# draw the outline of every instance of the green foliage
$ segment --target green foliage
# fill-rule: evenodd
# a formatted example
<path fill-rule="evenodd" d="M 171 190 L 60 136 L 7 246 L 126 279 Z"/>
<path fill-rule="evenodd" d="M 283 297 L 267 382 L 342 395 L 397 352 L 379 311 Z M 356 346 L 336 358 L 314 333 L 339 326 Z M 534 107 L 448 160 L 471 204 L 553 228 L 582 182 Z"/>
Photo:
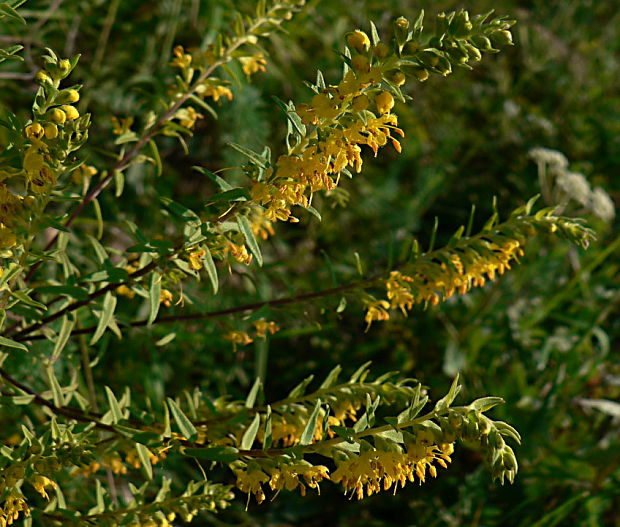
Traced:
<path fill-rule="evenodd" d="M 557 6 L 479 0 L 468 13 L 449 0 L 410 6 L 376 0 L 309 3 L 291 1 L 47 2 L 0 1 L 0 335 L 0 525 L 169 525 L 192 521 L 218 525 L 283 524 L 386 525 L 476 525 L 612 525 L 618 513 L 618 368 L 613 353 L 618 344 L 618 236 L 614 229 L 620 123 L 616 93 L 619 14 L 607 2 L 570 1 Z"/>

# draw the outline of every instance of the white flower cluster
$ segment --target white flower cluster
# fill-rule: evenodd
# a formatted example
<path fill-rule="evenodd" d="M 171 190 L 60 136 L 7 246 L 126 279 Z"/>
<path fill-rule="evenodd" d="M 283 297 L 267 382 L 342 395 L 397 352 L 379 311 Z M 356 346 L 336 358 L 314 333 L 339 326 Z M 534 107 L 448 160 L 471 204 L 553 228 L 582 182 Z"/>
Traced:
<path fill-rule="evenodd" d="M 615 207 L 613 201 L 603 188 L 597 186 L 593 189 L 583 174 L 567 170 L 569 163 L 565 155 L 558 151 L 541 147 L 530 150 L 529 155 L 539 166 L 555 180 L 555 193 L 558 200 L 566 202 L 572 200 L 580 204 L 585 210 L 597 216 L 607 222 L 611 222 L 615 217 Z"/>

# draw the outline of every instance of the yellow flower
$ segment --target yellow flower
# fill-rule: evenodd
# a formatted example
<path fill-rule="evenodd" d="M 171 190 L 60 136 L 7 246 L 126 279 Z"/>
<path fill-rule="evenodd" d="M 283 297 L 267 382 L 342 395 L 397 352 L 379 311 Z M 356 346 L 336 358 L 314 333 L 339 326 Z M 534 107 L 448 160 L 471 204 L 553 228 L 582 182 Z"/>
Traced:
<path fill-rule="evenodd" d="M 397 271 L 392 271 L 386 283 L 387 293 L 387 297 L 390 302 L 390 307 L 392 308 L 399 307 L 405 316 L 407 315 L 407 311 L 412 309 L 414 302 L 414 298 L 409 287 L 404 282 L 411 282 L 414 280 L 409 277 L 404 275 Z"/>
<path fill-rule="evenodd" d="M 253 340 L 246 332 L 238 330 L 234 330 L 225 334 L 222 338 L 231 342 L 236 345 L 236 344 L 247 345 L 253 342 Z"/>
<path fill-rule="evenodd" d="M 253 324 L 256 330 L 256 336 L 260 338 L 265 338 L 267 333 L 274 334 L 280 329 L 276 323 L 272 321 L 267 321 L 264 319 L 259 319 L 261 320 L 254 321 Z"/>
<path fill-rule="evenodd" d="M 262 53 L 256 53 L 252 55 L 245 57 L 240 57 L 239 60 L 242 66 L 242 70 L 248 77 L 255 73 L 259 71 L 266 71 L 265 65 L 267 63 Z"/>
<path fill-rule="evenodd" d="M 30 510 L 25 500 L 23 495 L 16 493 L 11 493 L 6 499 L 2 509 L 0 509 L 0 525 L 3 527 L 6 525 L 11 525 L 19 518 L 20 512 L 23 512 L 24 516 L 29 517 L 30 515 Z"/>
<path fill-rule="evenodd" d="M 351 107 L 355 112 L 359 112 L 367 109 L 369 105 L 369 100 L 367 96 L 362 94 L 355 97 L 352 101 Z"/>
<path fill-rule="evenodd" d="M 263 502 L 265 498 L 265 495 L 263 490 L 261 484 L 270 480 L 270 477 L 261 470 L 257 468 L 251 468 L 253 469 L 241 470 L 235 470 L 233 471 L 237 478 L 236 483 L 237 488 L 243 492 L 250 494 L 254 494 L 256 500 L 259 504 Z"/>
<path fill-rule="evenodd" d="M 24 130 L 25 134 L 28 139 L 40 139 L 44 134 L 44 128 L 40 123 L 34 122 L 34 123 L 27 125 Z"/>
<path fill-rule="evenodd" d="M 171 306 L 173 300 L 173 296 L 171 292 L 166 289 L 162 289 L 160 295 L 160 303 L 162 304 L 166 307 L 170 307 L 170 304 Z"/>
<path fill-rule="evenodd" d="M 184 48 L 178 44 L 173 50 L 174 59 L 170 63 L 171 66 L 178 67 L 182 69 L 186 68 L 190 65 L 192 60 L 192 56 L 184 53 Z"/>
<path fill-rule="evenodd" d="M 203 118 L 203 115 L 197 113 L 193 107 L 189 106 L 190 107 L 180 109 L 175 113 L 175 118 L 179 119 L 180 125 L 191 130 L 194 126 L 197 119 Z"/>
<path fill-rule="evenodd" d="M 35 475 L 31 482 L 36 491 L 45 499 L 49 500 L 49 497 L 45 489 L 48 487 L 55 489 L 57 488 L 57 484 L 53 481 L 46 477 L 41 475 Z"/>
<path fill-rule="evenodd" d="M 389 302 L 382 300 L 376 300 L 378 301 L 371 302 L 367 304 L 367 312 L 365 316 L 365 321 L 367 322 L 367 326 L 366 331 L 370 328 L 372 321 L 384 321 L 389 319 L 389 314 L 387 310 L 390 306 Z"/>
<path fill-rule="evenodd" d="M 83 164 L 77 168 L 72 172 L 72 179 L 74 183 L 78 184 L 82 184 L 84 180 L 90 180 L 90 178 L 98 173 L 98 171 L 95 166 L 87 165 Z"/>
<path fill-rule="evenodd" d="M 45 138 L 49 140 L 52 140 L 58 137 L 58 127 L 53 123 L 48 123 L 47 125 L 46 123 L 44 130 Z"/>
<path fill-rule="evenodd" d="M 113 126 L 113 133 L 116 135 L 122 135 L 130 131 L 130 129 L 135 119 L 132 117 L 123 118 L 111 117 L 111 119 Z"/>
<path fill-rule="evenodd" d="M 375 98 L 375 102 L 377 109 L 380 114 L 384 114 L 389 113 L 394 106 L 394 98 L 390 93 L 386 91 L 381 91 Z"/>
<path fill-rule="evenodd" d="M 77 109 L 73 106 L 68 105 L 64 105 L 59 108 L 65 113 L 67 121 L 68 120 L 74 120 L 78 119 L 80 114 L 79 113 Z"/>
<path fill-rule="evenodd" d="M 369 38 L 365 32 L 359 30 L 355 30 L 347 36 L 346 40 L 348 45 L 359 53 L 363 53 L 369 49 L 371 43 Z"/>
<path fill-rule="evenodd" d="M 67 118 L 67 117 L 66 113 L 61 109 L 59 108 L 55 108 L 51 110 L 46 114 L 49 119 L 50 120 L 55 123 L 60 124 L 64 124 Z"/>
<path fill-rule="evenodd" d="M 203 268 L 203 259 L 206 254 L 206 249 L 198 249 L 188 254 L 188 258 L 190 266 L 193 270 L 199 270 Z"/>
<path fill-rule="evenodd" d="M 370 72 L 370 64 L 369 60 L 366 56 L 362 55 L 357 55 L 351 59 L 351 64 L 354 70 L 360 72 Z"/>
<path fill-rule="evenodd" d="M 0 224 L 0 248 L 10 248 L 16 245 L 17 241 L 16 235 L 9 229 L 2 224 Z"/>
<path fill-rule="evenodd" d="M 116 293 L 119 295 L 125 296 L 127 298 L 132 299 L 135 297 L 135 293 L 132 289 L 125 285 L 120 285 L 120 286 L 116 288 Z"/>
<path fill-rule="evenodd" d="M 228 244 L 228 248 L 230 252 L 233 257 L 237 262 L 242 263 L 249 266 L 252 260 L 252 255 L 248 253 L 248 251 L 245 245 L 240 245 L 230 242 Z"/>
<path fill-rule="evenodd" d="M 205 97 L 209 96 L 213 98 L 216 103 L 220 98 L 225 97 L 231 102 L 233 98 L 233 93 L 228 87 L 219 85 L 202 85 L 198 87 L 197 92 L 200 96 Z"/>
<path fill-rule="evenodd" d="M 283 489 L 293 490 L 299 486 L 301 495 L 305 497 L 306 491 L 306 487 L 300 480 L 300 476 L 310 488 L 317 488 L 320 481 L 329 477 L 329 469 L 321 465 L 314 466 L 300 462 L 301 463 L 284 464 L 271 469 L 271 477 L 269 481 L 270 488 L 275 491 L 279 491 Z"/>

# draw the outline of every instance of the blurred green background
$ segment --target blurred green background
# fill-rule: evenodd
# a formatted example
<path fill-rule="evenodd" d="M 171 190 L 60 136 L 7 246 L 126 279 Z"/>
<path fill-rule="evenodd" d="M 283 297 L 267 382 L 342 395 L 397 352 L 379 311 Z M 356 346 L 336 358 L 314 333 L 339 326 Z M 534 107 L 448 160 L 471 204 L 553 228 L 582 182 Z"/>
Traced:
<path fill-rule="evenodd" d="M 557 240 L 540 238 L 529 245 L 521 264 L 494 283 L 426 311 L 415 309 L 408 318 L 398 316 L 365 332 L 361 304 L 336 314 L 339 297 L 267 314 L 284 329 L 264 346 L 248 347 L 234 355 L 221 330 L 244 326 L 238 319 L 136 330 L 119 347 L 110 336 L 95 372 L 96 380 L 119 389 L 128 384 L 147 395 L 160 395 L 198 384 L 215 396 L 226 392 L 242 398 L 257 375 L 263 375 L 267 400 L 279 398 L 308 373 L 325 374 L 338 362 L 349 372 L 371 359 L 376 373 L 394 370 L 422 381 L 440 396 L 458 371 L 465 381 L 463 400 L 491 394 L 505 398 L 507 404 L 494 410 L 494 416 L 514 424 L 524 439 L 516 450 L 521 466 L 514 486 L 493 485 L 476 451 L 460 447 L 449 470 L 421 487 L 409 486 L 394 496 L 387 492 L 358 502 L 346 500 L 334 485 L 324 484 L 320 496 L 283 493 L 272 502 L 244 510 L 244 499 L 216 518 L 205 517 L 203 525 L 466 526 L 620 526 L 620 316 L 618 221 L 604 221 L 573 200 L 565 205 L 564 215 L 584 215 L 599 239 L 587 252 Z M 261 273 L 239 270 L 223 280 L 227 295 L 212 297 L 207 286 L 186 291 L 195 301 L 189 310 L 204 311 L 307 291 L 356 278 L 356 251 L 368 274 L 387 269 L 411 235 L 427 245 L 436 216 L 439 220 L 438 243 L 446 241 L 476 206 L 475 232 L 493 212 L 493 198 L 503 216 L 540 191 L 536 164 L 527 154 L 534 147 L 561 151 L 592 186 L 604 189 L 617 204 L 620 191 L 620 10 L 613 0 L 520 1 L 502 0 L 443 1 L 310 0 L 304 10 L 264 44 L 269 67 L 248 85 L 232 66 L 235 99 L 218 106 L 218 120 L 207 115 L 197 126 L 186 156 L 172 139 L 159 142 L 165 171 L 159 179 L 147 164 L 130 169 L 121 200 L 108 193 L 100 199 L 107 225 L 106 243 L 114 245 L 129 217 L 151 235 L 174 236 L 175 228 L 159 211 L 157 195 L 166 195 L 196 210 L 215 189 L 190 167 L 199 164 L 213 170 L 244 162 L 226 143 L 232 141 L 260 150 L 267 143 L 276 154 L 284 152 L 285 121 L 271 97 L 305 102 L 311 93 L 304 85 L 321 68 L 328 83 L 338 81 L 342 64 L 334 50 L 342 49 L 344 33 L 374 21 L 380 33 L 389 34 L 395 16 L 416 17 L 422 7 L 430 15 L 463 7 L 473 14 L 491 11 L 516 19 L 514 46 L 485 59 L 475 68 L 406 88 L 414 100 L 395 109 L 405 134 L 402 155 L 387 148 L 375 159 L 366 151 L 363 173 L 342 184 L 344 191 L 315 199 L 324 221 L 302 214 L 300 225 L 277 225 L 277 235 L 263 244 L 267 264 Z M 93 113 L 91 140 L 83 156 L 102 172 L 111 164 L 105 152 L 114 151 L 111 116 L 143 118 L 174 79 L 169 63 L 172 46 L 205 47 L 238 9 L 251 11 L 254 2 L 206 0 L 51 0 L 29 0 L 20 11 L 29 26 L 0 21 L 0 45 L 23 42 L 25 62 L 0 64 L 0 104 L 26 119 L 36 87 L 32 79 L 46 45 L 63 55 L 83 54 L 72 80 L 84 84 L 79 110 Z M 173 329 L 176 339 L 163 349 L 154 343 Z M 174 468 L 179 476 L 195 467 Z"/>

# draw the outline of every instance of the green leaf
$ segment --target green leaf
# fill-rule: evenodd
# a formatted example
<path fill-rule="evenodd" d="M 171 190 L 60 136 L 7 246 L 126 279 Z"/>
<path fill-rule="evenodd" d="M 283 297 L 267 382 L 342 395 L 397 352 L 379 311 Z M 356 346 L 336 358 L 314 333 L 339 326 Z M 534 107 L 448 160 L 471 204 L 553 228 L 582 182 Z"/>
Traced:
<path fill-rule="evenodd" d="M 0 3 L 0 18 L 7 17 L 17 21 L 24 25 L 26 25 L 25 19 L 12 7 L 6 3 Z"/>
<path fill-rule="evenodd" d="M 455 378 L 447 395 L 438 401 L 435 406 L 435 411 L 441 411 L 447 408 L 449 408 L 452 403 L 460 391 L 461 387 L 458 382 L 459 380 L 459 375 L 457 374 Z"/>
<path fill-rule="evenodd" d="M 230 142 L 228 145 L 250 159 L 253 163 L 259 167 L 263 168 L 267 168 L 267 161 L 264 157 L 253 151 L 243 146 L 236 143 Z"/>
<path fill-rule="evenodd" d="M 107 328 L 111 321 L 113 316 L 117 301 L 117 299 L 112 292 L 107 292 L 104 298 L 103 305 L 103 309 L 95 332 L 90 342 L 90 345 L 94 345 L 101 337 Z"/>
<path fill-rule="evenodd" d="M 22 350 L 27 352 L 29 351 L 27 347 L 25 345 L 7 338 L 3 337 L 0 336 L 0 346 L 3 346 Z"/>
<path fill-rule="evenodd" d="M 162 167 L 162 163 L 161 159 L 157 145 L 154 140 L 149 140 L 149 144 L 155 165 L 156 169 L 156 175 L 157 177 L 161 176 L 163 170 Z"/>
<path fill-rule="evenodd" d="M 64 399 L 61 387 L 58 381 L 55 376 L 52 365 L 47 367 L 47 374 L 48 380 L 51 390 L 53 399 L 55 406 L 60 407 L 64 406 Z"/>
<path fill-rule="evenodd" d="M 75 318 L 71 317 L 65 315 L 62 319 L 62 322 L 59 334 L 58 335 L 52 355 L 52 361 L 56 360 L 60 355 L 67 343 L 75 324 Z"/>
<path fill-rule="evenodd" d="M 186 455 L 200 459 L 224 463 L 230 463 L 238 459 L 238 449 L 230 446 L 217 446 L 219 447 L 197 448 L 186 448 L 181 451 Z"/>
<path fill-rule="evenodd" d="M 322 400 L 318 399 L 315 406 L 305 427 L 300 439 L 300 445 L 309 445 L 313 440 L 316 428 L 317 421 L 321 407 L 321 401 Z"/>
<path fill-rule="evenodd" d="M 318 390 L 328 389 L 334 384 L 343 368 L 339 365 L 338 365 L 332 369 L 326 378 L 320 386 Z"/>
<path fill-rule="evenodd" d="M 478 412 L 485 412 L 490 409 L 496 406 L 505 402 L 501 397 L 483 397 L 485 398 L 480 398 L 472 402 L 468 407 Z"/>
<path fill-rule="evenodd" d="M 253 408 L 257 396 L 262 385 L 260 377 L 257 377 L 246 399 L 245 404 L 245 408 Z"/>
<path fill-rule="evenodd" d="M 203 258 L 203 265 L 204 265 L 212 285 L 214 294 L 217 294 L 219 285 L 218 280 L 218 276 L 214 261 L 208 246 L 205 245 L 204 248 L 206 252 Z"/>
<path fill-rule="evenodd" d="M 51 285 L 49 286 L 36 287 L 36 291 L 41 294 L 62 295 L 79 300 L 86 300 L 88 297 L 88 291 L 78 286 L 68 285 Z"/>
<path fill-rule="evenodd" d="M 168 405 L 175 421 L 182 435 L 186 437 L 189 441 L 193 441 L 197 437 L 198 433 L 195 427 L 183 412 L 174 400 L 170 398 L 167 398 Z"/>
<path fill-rule="evenodd" d="M 233 187 L 221 177 L 205 168 L 198 166 L 193 166 L 192 169 L 206 176 L 214 182 L 220 191 L 229 191 L 233 189 Z"/>
<path fill-rule="evenodd" d="M 149 326 L 154 322 L 158 314 L 161 302 L 161 276 L 159 272 L 155 271 L 151 274 L 150 286 L 149 291 L 149 305 L 150 309 L 147 324 Z"/>
<path fill-rule="evenodd" d="M 256 259 L 259 266 L 263 265 L 262 255 L 248 219 L 246 216 L 240 215 L 237 218 L 237 222 L 240 231 L 243 235 L 250 251 Z"/>
<path fill-rule="evenodd" d="M 253 444 L 257 434 L 259 428 L 260 422 L 260 414 L 257 413 L 254 418 L 252 422 L 247 429 L 243 435 L 240 446 L 241 450 L 250 450 Z"/>
<path fill-rule="evenodd" d="M 314 378 L 314 374 L 307 377 L 295 387 L 291 391 L 286 398 L 296 398 L 304 395 L 306 388 Z"/>
<path fill-rule="evenodd" d="M 114 394 L 111 389 L 107 386 L 105 386 L 105 390 L 108 403 L 112 413 L 113 423 L 115 424 L 123 420 L 123 413 L 117 400 Z"/>
<path fill-rule="evenodd" d="M 272 417 L 271 406 L 267 404 L 267 407 L 264 427 L 265 427 L 264 433 L 263 448 L 266 449 L 271 448 L 273 439 L 272 436 Z"/>
<path fill-rule="evenodd" d="M 143 470 L 148 480 L 151 480 L 153 476 L 153 470 L 149 454 L 150 454 L 149 448 L 140 443 L 135 443 L 135 447 L 137 451 Z"/>

